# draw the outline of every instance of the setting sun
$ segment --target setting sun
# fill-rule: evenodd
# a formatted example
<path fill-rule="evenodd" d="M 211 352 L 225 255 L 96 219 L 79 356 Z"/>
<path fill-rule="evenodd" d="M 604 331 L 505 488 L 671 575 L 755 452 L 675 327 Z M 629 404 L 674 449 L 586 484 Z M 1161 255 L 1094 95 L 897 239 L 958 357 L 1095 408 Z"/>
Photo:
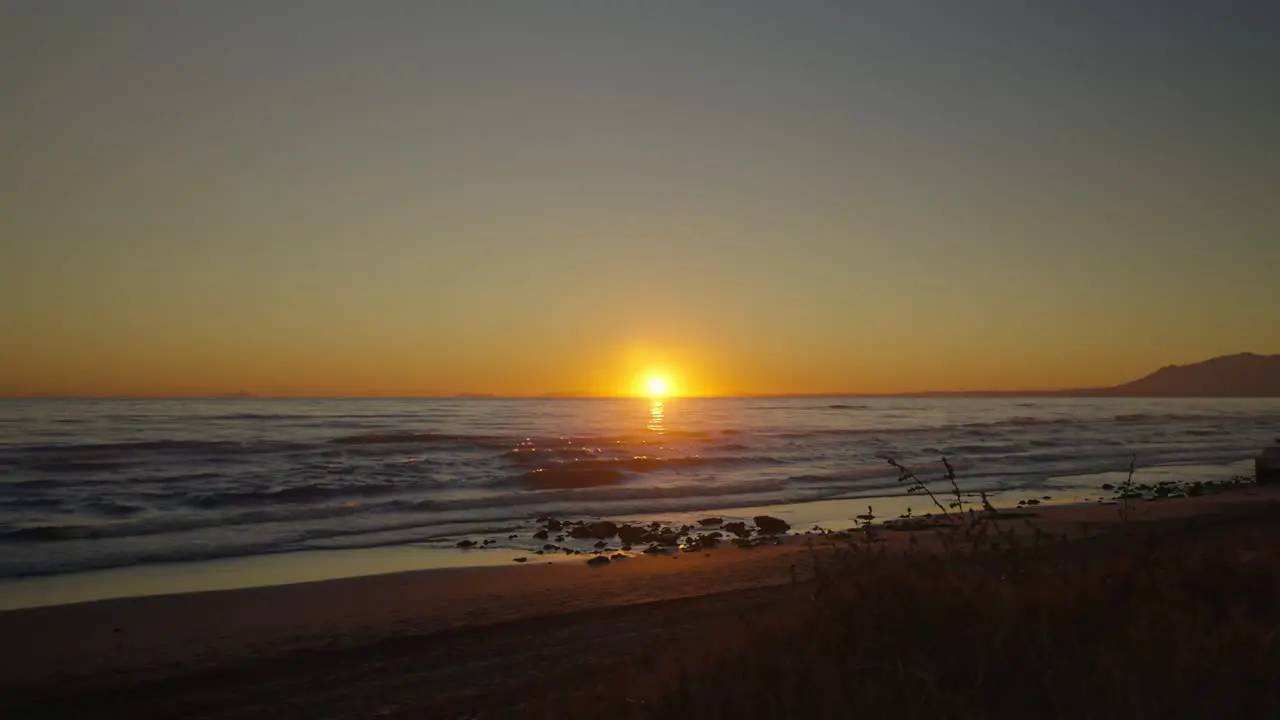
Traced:
<path fill-rule="evenodd" d="M 650 397 L 660 397 L 666 395 L 668 388 L 668 384 L 665 378 L 659 376 L 649 377 L 646 383 L 646 389 Z"/>

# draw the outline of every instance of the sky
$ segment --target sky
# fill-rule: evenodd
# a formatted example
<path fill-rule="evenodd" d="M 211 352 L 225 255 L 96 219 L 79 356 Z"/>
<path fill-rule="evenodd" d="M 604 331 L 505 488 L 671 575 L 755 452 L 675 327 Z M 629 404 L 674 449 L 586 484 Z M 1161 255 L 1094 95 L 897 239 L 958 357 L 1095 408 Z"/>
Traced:
<path fill-rule="evenodd" d="M 0 395 L 378 395 L 632 393 L 651 375 L 663 375 L 677 394 L 869 392 L 1087 387 L 1120 383 L 1165 365 L 1238 352 L 1280 353 L 1280 81 L 1280 13 L 1271 2 L 840 0 L 598 2 L 594 0 L 93 2 L 2 2 L 0 10 Z"/>

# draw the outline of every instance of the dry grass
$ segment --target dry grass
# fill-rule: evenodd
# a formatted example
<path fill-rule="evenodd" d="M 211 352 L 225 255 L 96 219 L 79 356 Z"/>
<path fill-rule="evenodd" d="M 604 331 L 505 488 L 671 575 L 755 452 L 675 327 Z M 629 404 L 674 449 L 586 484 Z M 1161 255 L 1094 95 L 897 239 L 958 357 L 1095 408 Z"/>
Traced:
<path fill-rule="evenodd" d="M 1267 506 L 1244 516 L 1177 524 L 1131 524 L 1103 537 L 1068 540 L 1038 533 L 1013 534 L 991 508 L 942 507 L 943 518 L 929 548 L 887 553 L 870 530 L 842 543 L 827 535 L 813 551 L 815 580 L 797 586 L 797 598 L 788 614 L 743 618 L 736 631 L 694 641 L 621 676 L 586 680 L 587 686 L 546 702 L 500 698 L 485 716 L 652 718 L 688 717 L 711 718 L 976 718 L 1026 715 L 1061 718 L 1280 717 L 1280 513 Z"/>

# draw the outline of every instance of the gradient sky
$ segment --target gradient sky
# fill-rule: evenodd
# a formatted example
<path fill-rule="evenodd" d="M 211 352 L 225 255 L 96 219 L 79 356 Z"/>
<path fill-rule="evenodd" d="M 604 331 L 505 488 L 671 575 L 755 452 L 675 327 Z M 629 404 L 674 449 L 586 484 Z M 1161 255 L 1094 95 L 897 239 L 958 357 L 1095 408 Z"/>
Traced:
<path fill-rule="evenodd" d="M 14 0 L 0 5 L 0 394 L 168 394 L 405 395 L 465 392 L 629 391 L 640 374 L 665 371 L 679 390 L 694 393 L 1050 388 L 1118 383 L 1162 366 L 1247 350 L 1280 351 L 1280 14 L 1270 2 L 1049 1 L 609 2 L 86 1 Z"/>

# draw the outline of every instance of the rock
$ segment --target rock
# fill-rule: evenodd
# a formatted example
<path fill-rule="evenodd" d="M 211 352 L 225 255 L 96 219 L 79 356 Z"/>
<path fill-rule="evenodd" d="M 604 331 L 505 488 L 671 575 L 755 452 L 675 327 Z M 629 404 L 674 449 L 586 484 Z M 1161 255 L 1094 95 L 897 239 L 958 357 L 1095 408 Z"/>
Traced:
<path fill-rule="evenodd" d="M 597 556 L 587 560 L 587 566 L 601 566 L 610 564 L 611 560 L 607 557 L 603 556 Z"/>
<path fill-rule="evenodd" d="M 714 517 L 710 517 L 699 520 L 699 525 L 706 527 L 719 526 L 723 524 L 723 519 Z"/>
<path fill-rule="evenodd" d="M 673 547 L 680 545 L 680 539 L 678 535 L 673 532 L 668 532 L 663 534 L 646 536 L 646 541 L 664 546 Z"/>
<path fill-rule="evenodd" d="M 629 557 L 622 553 L 616 553 L 611 556 L 611 560 L 621 560 L 626 559 Z"/>
<path fill-rule="evenodd" d="M 751 533 L 751 529 L 747 527 L 745 522 L 735 522 L 725 523 L 722 529 L 733 534 L 739 538 L 747 538 Z"/>
<path fill-rule="evenodd" d="M 773 535 L 786 533 L 790 529 L 790 525 L 783 520 L 769 516 L 762 516 L 753 517 L 754 523 L 761 533 Z"/>
<path fill-rule="evenodd" d="M 718 540 L 724 537 L 722 533 L 718 531 L 708 533 L 705 537 L 714 539 Z"/>
<path fill-rule="evenodd" d="M 684 552 L 694 552 L 706 549 L 714 548 L 718 543 L 718 539 L 705 535 L 699 535 L 688 540 L 685 545 Z"/>
<path fill-rule="evenodd" d="M 557 546 L 553 544 L 546 544 L 541 548 L 544 550 L 553 550 L 557 549 Z"/>
<path fill-rule="evenodd" d="M 597 549 L 601 549 L 605 548 L 609 544 L 605 541 L 601 540 L 595 543 L 594 546 Z"/>
<path fill-rule="evenodd" d="M 557 542 L 564 542 L 566 538 L 563 534 L 555 536 L 555 541 Z"/>
<path fill-rule="evenodd" d="M 523 563 L 527 562 L 527 558 L 523 557 L 516 557 L 518 558 L 513 558 L 513 562 L 519 563 Z"/>
<path fill-rule="evenodd" d="M 518 539 L 518 535 L 514 534 L 508 536 L 508 540 L 514 540 Z"/>
<path fill-rule="evenodd" d="M 622 543 L 621 548 L 624 551 L 630 551 L 632 548 L 632 544 L 630 543 Z"/>
<path fill-rule="evenodd" d="M 535 533 L 531 536 L 535 539 L 542 540 L 547 540 L 549 536 L 545 530 L 541 530 Z"/>
<path fill-rule="evenodd" d="M 552 518 L 547 520 L 546 526 L 546 530 L 552 532 L 556 532 L 560 531 L 563 527 L 563 523 L 560 521 Z"/>
<path fill-rule="evenodd" d="M 486 546 L 494 543 L 495 541 L 491 539 L 485 539 L 482 544 Z"/>
<path fill-rule="evenodd" d="M 740 537 L 735 539 L 731 542 L 739 548 L 747 549 L 756 547 L 757 543 L 754 539 Z"/>
<path fill-rule="evenodd" d="M 617 527 L 617 535 L 622 542 L 627 543 L 632 543 L 641 542 L 647 533 L 645 529 L 641 527 L 629 525 L 622 525 Z"/>
<path fill-rule="evenodd" d="M 1109 483 L 1105 483 L 1101 485 L 1101 489 L 1109 491 L 1115 489 L 1115 485 Z"/>
<path fill-rule="evenodd" d="M 1038 499 L 1033 499 L 1026 500 L 1026 504 L 1029 505 L 1033 506 L 1035 505 L 1039 505 L 1041 501 Z"/>
<path fill-rule="evenodd" d="M 536 553 L 534 554 L 540 555 L 544 555 L 546 551 L 542 550 L 538 550 L 534 552 Z"/>
<path fill-rule="evenodd" d="M 455 545 L 459 548 L 467 549 L 476 546 L 476 542 L 469 540 L 462 540 Z"/>
<path fill-rule="evenodd" d="M 617 525 L 609 521 L 599 521 L 591 523 L 580 525 L 573 528 L 569 534 L 572 537 L 580 539 L 594 538 L 599 539 L 605 539 L 613 537 L 617 534 Z"/>
<path fill-rule="evenodd" d="M 657 545 L 651 545 L 643 551 L 644 554 L 653 555 L 663 555 L 668 554 L 667 548 Z"/>

